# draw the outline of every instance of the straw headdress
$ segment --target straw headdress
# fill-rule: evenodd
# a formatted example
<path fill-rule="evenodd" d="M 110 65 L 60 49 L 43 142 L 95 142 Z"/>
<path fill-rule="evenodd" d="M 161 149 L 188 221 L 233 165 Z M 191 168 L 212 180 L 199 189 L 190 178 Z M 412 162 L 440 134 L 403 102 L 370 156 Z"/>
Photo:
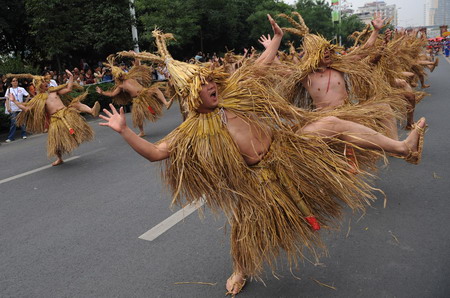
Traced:
<path fill-rule="evenodd" d="M 46 82 L 50 81 L 48 80 L 43 76 L 34 75 L 30 74 L 7 74 L 6 77 L 8 78 L 12 78 L 14 77 L 20 79 L 32 79 L 33 81 L 34 86 L 36 87 L 36 90 L 39 94 L 41 85 L 45 82 Z"/>
<path fill-rule="evenodd" d="M 167 48 L 166 40 L 173 39 L 173 34 L 165 34 L 159 30 L 155 29 L 152 34 L 156 41 L 159 55 L 146 52 L 136 53 L 133 56 L 140 59 L 165 64 L 170 75 L 169 79 L 176 93 L 187 105 L 189 111 L 194 111 L 200 106 L 202 102 L 199 95 L 203 85 L 212 80 L 219 84 L 229 76 L 225 73 L 217 69 L 212 68 L 210 64 L 190 64 L 173 59 Z M 119 54 L 128 55 L 122 52 Z"/>
<path fill-rule="evenodd" d="M 306 72 L 311 72 L 317 68 L 324 54 L 325 50 L 330 50 L 331 60 L 338 58 L 334 52 L 338 50 L 343 50 L 343 48 L 336 45 L 332 44 L 321 35 L 311 34 L 302 17 L 298 12 L 292 12 L 292 15 L 297 17 L 299 21 L 298 22 L 293 18 L 285 14 L 279 14 L 279 16 L 284 18 L 288 20 L 295 28 L 281 28 L 286 32 L 287 32 L 303 37 L 303 43 L 302 48 L 304 52 L 304 55 L 302 59 L 302 70 Z"/>

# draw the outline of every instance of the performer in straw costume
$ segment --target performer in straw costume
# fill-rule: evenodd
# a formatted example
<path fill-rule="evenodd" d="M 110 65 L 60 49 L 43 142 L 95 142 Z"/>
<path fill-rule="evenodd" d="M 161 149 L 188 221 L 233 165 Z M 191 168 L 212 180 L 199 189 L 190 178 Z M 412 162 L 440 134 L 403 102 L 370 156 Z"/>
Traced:
<path fill-rule="evenodd" d="M 263 78 L 253 75 L 254 68 L 270 68 L 265 61 L 273 61 L 284 33 L 269 15 L 275 35 L 272 44 L 258 59 L 252 67 L 242 67 L 232 75 L 199 65 L 188 64 L 173 59 L 167 50 L 165 40 L 167 35 L 157 31 L 152 32 L 158 44 L 159 56 L 148 53 L 139 53 L 140 58 L 166 63 L 172 83 L 189 108 L 189 116 L 181 125 L 160 141 L 154 144 L 140 138 L 128 128 L 122 107 L 119 112 L 111 105 L 112 112 L 105 110 L 106 116 L 99 116 L 107 122 L 99 124 L 110 127 L 121 135 L 135 151 L 150 161 L 166 160 L 165 178 L 173 191 L 173 204 L 195 203 L 204 198 L 206 204 L 214 211 L 223 211 L 231 224 L 231 252 L 234 270 L 226 285 L 228 294 L 234 295 L 240 292 L 247 277 L 257 277 L 262 273 L 264 261 L 274 269 L 276 257 L 284 250 L 292 265 L 307 251 L 317 254 L 316 249 L 324 247 L 316 230 L 322 227 L 327 228 L 341 215 L 342 203 L 356 209 L 362 209 L 374 197 L 371 193 L 372 187 L 364 180 L 371 175 L 363 172 L 355 176 L 349 170 L 344 156 L 330 147 L 329 143 L 350 143 L 370 149 L 366 154 L 380 154 L 374 150 L 384 150 L 398 155 L 412 162 L 418 162 L 422 147 L 424 119 L 404 142 L 390 139 L 364 126 L 332 117 L 309 123 L 309 113 L 295 108 L 266 86 Z M 302 122 L 308 123 L 295 131 L 293 127 Z"/>
<path fill-rule="evenodd" d="M 52 163 L 53 167 L 63 163 L 62 155 L 70 153 L 82 143 L 93 139 L 94 133 L 92 129 L 80 114 L 80 112 L 88 113 L 97 118 L 100 106 L 97 101 L 92 109 L 81 102 L 87 95 L 87 92 L 73 99 L 67 108 L 59 97 L 72 91 L 73 83 L 73 77 L 72 72 L 65 70 L 69 77 L 68 83 L 54 88 L 49 88 L 49 83 L 44 77 L 28 75 L 14 75 L 22 77 L 32 77 L 38 93 L 33 99 L 24 104 L 19 104 L 22 111 L 19 115 L 17 121 L 20 125 L 25 124 L 30 132 L 37 133 L 43 133 L 45 129 L 46 117 L 50 116 L 50 122 L 48 130 L 47 153 L 49 157 L 56 156 L 57 160 Z M 14 97 L 10 97 L 11 100 L 15 101 Z"/>
<path fill-rule="evenodd" d="M 150 87 L 152 81 L 151 76 L 151 71 L 150 67 L 136 63 L 129 72 L 125 72 L 118 67 L 114 65 L 114 58 L 110 56 L 106 65 L 112 69 L 112 73 L 115 81 L 115 85 L 112 91 L 103 91 L 100 87 L 96 87 L 96 91 L 100 94 L 109 97 L 113 97 L 113 103 L 119 105 L 125 105 L 131 102 L 133 103 L 132 112 L 133 126 L 139 128 L 139 137 L 145 136 L 144 127 L 144 121 L 147 120 L 154 122 L 158 120 L 162 114 L 162 106 L 164 105 L 168 110 L 172 101 L 167 101 L 157 84 Z"/>

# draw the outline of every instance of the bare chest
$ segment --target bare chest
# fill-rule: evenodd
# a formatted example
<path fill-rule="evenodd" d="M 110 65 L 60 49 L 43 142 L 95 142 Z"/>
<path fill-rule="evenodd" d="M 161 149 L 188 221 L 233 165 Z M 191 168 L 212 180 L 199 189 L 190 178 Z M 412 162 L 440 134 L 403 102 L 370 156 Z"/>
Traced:
<path fill-rule="evenodd" d="M 46 102 L 46 108 L 47 112 L 51 115 L 55 113 L 57 111 L 65 107 L 60 98 L 55 92 L 51 92 L 48 96 Z"/>
<path fill-rule="evenodd" d="M 126 80 L 119 86 L 119 87 L 123 88 L 122 89 L 133 97 L 139 96 L 138 95 L 143 88 L 137 81 L 130 79 Z"/>
<path fill-rule="evenodd" d="M 239 151 L 248 165 L 252 165 L 259 162 L 269 150 L 272 139 L 272 137 L 270 129 L 261 127 L 247 120 L 245 120 L 232 113 L 227 111 L 226 113 L 227 121 L 227 128 Z"/>
<path fill-rule="evenodd" d="M 347 96 L 347 92 L 345 84 L 344 75 L 340 72 L 329 68 L 322 72 L 316 72 L 309 75 L 303 82 L 303 84 L 311 96 L 316 107 L 321 108 L 325 108 L 331 106 L 336 106 L 342 104 Z"/>
<path fill-rule="evenodd" d="M 341 90 L 345 91 L 345 83 L 343 74 L 335 70 L 329 68 L 322 72 L 316 72 L 309 75 L 306 82 L 306 87 L 310 93 L 312 92 L 325 93 L 331 90 Z"/>

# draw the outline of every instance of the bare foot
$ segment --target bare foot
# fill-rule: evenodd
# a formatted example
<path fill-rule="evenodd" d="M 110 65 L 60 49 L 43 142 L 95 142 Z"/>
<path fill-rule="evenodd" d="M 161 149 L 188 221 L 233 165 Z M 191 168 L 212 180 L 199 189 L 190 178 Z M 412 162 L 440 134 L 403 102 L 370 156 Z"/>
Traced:
<path fill-rule="evenodd" d="M 100 105 L 98 101 L 97 100 L 91 110 L 91 114 L 95 117 L 98 117 L 100 109 Z"/>
<path fill-rule="evenodd" d="M 419 128 L 414 128 L 409 135 L 403 142 L 405 146 L 404 147 L 404 155 L 405 157 L 409 155 L 410 153 L 414 153 L 418 152 L 419 138 Z M 426 120 L 423 116 L 417 123 L 416 125 L 421 128 L 424 128 L 426 124 Z"/>
<path fill-rule="evenodd" d="M 58 159 L 52 163 L 52 166 L 57 166 L 63 163 L 64 161 L 62 159 Z"/>
<path fill-rule="evenodd" d="M 146 135 L 144 131 L 140 131 L 142 132 L 139 132 L 138 136 L 141 137 L 147 136 Z"/>
<path fill-rule="evenodd" d="M 241 291 L 244 286 L 246 282 L 246 280 L 242 274 L 238 273 L 233 273 L 228 279 L 226 285 L 227 292 L 226 295 L 232 295 L 233 298 L 236 295 Z"/>
<path fill-rule="evenodd" d="M 436 57 L 435 62 L 433 66 L 433 71 L 434 69 L 434 68 L 438 66 L 439 64 L 439 58 L 437 58 Z"/>
<path fill-rule="evenodd" d="M 431 86 L 427 84 L 424 85 L 423 84 L 421 88 L 424 89 L 428 88 Z"/>
<path fill-rule="evenodd" d="M 166 105 L 166 109 L 168 110 L 171 106 L 173 103 L 173 97 Z"/>

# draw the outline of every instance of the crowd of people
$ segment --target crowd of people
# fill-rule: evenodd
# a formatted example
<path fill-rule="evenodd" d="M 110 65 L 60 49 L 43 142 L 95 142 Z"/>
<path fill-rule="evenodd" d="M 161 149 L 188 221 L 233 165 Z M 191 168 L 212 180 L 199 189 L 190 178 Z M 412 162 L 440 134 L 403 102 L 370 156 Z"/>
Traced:
<path fill-rule="evenodd" d="M 195 203 L 202 199 L 211 209 L 225 212 L 231 226 L 231 249 L 233 272 L 226 284 L 227 293 L 236 296 L 244 286 L 248 277 L 260 277 L 265 263 L 275 270 L 277 258 L 283 250 L 291 264 L 295 264 L 308 249 L 314 256 L 319 256 L 318 249 L 324 246 L 317 231 L 329 227 L 339 218 L 344 205 L 361 210 L 375 197 L 368 177 L 385 155 L 401 158 L 412 164 L 420 164 L 427 124 L 425 118 L 414 121 L 414 108 L 427 94 L 418 88 L 425 88 L 426 71 L 433 71 L 438 61 L 426 52 L 427 38 L 416 31 L 382 32 L 385 20 L 376 15 L 370 26 L 352 36 L 355 42 L 352 48 L 344 49 L 312 33 L 297 12 L 291 16 L 283 15 L 294 27 L 280 28 L 272 17 L 267 16 L 274 32 L 259 39 L 265 50 L 259 53 L 253 48 L 240 55 L 229 52 L 222 57 L 204 55 L 200 52 L 192 59 L 183 62 L 173 59 L 165 42 L 171 36 L 157 30 L 153 32 L 159 53 L 124 51 L 108 57 L 104 70 L 100 67 L 82 73 L 76 68 L 61 75 L 61 85 L 53 86 L 56 73 L 39 76 L 9 74 L 11 79 L 32 78 L 37 92 L 33 98 L 27 90 L 19 92 L 15 82 L 7 95 L 8 111 L 15 105 L 14 125 L 25 125 L 33 132 L 48 132 L 48 156 L 56 156 L 55 166 L 63 163 L 62 156 L 94 137 L 94 132 L 79 113 L 84 112 L 105 120 L 100 125 L 109 127 L 121 135 L 135 151 L 151 162 L 166 160 L 164 177 L 171 190 L 174 204 Z M 108 69 L 115 86 L 109 90 L 96 88 L 97 94 L 113 98 L 109 109 L 99 116 L 99 104 L 89 107 L 81 103 L 85 93 L 64 103 L 61 98 L 72 90 L 81 75 L 92 84 L 107 77 Z M 144 138 L 143 121 L 157 121 L 174 100 L 179 101 L 183 123 L 157 143 L 150 143 Z M 287 53 L 278 50 L 285 31 L 304 37 L 299 51 L 292 43 Z M 122 105 L 132 103 L 133 126 L 140 128 L 138 134 L 128 127 Z M 131 68 L 115 61 L 124 57 L 135 59 Z M 399 140 L 398 129 L 411 131 L 405 139 Z M 168 80 L 162 84 L 153 82 L 164 77 Z"/>
<path fill-rule="evenodd" d="M 447 38 L 440 37 L 434 38 L 429 38 L 428 41 L 427 49 L 431 55 L 437 55 L 442 52 L 446 57 L 449 57 L 450 53 L 450 36 L 445 37 Z"/>
<path fill-rule="evenodd" d="M 9 117 L 9 132 L 5 142 L 9 143 L 15 140 L 15 136 L 17 127 L 15 119 L 17 114 L 22 110 L 13 103 L 7 100 L 11 92 L 18 92 L 17 101 L 26 103 L 37 94 L 36 88 L 33 82 L 33 78 L 19 77 L 21 78 L 7 77 L 7 75 L 0 74 L 0 99 L 4 99 L 4 106 L 5 112 Z M 98 62 L 97 67 L 91 68 L 83 59 L 79 67 L 74 67 L 71 71 L 73 78 L 73 83 L 79 86 L 85 86 L 94 85 L 107 82 L 113 82 L 114 80 L 111 67 L 105 66 L 103 62 Z M 49 83 L 49 87 L 57 87 L 68 83 L 70 78 L 67 72 L 60 72 L 49 67 L 44 67 L 42 74 Z M 150 69 L 152 81 L 164 81 L 167 79 L 162 66 L 155 66 Z M 115 63 L 123 72 L 128 72 L 133 66 L 125 62 Z M 22 139 L 27 139 L 26 125 L 20 126 Z"/>

